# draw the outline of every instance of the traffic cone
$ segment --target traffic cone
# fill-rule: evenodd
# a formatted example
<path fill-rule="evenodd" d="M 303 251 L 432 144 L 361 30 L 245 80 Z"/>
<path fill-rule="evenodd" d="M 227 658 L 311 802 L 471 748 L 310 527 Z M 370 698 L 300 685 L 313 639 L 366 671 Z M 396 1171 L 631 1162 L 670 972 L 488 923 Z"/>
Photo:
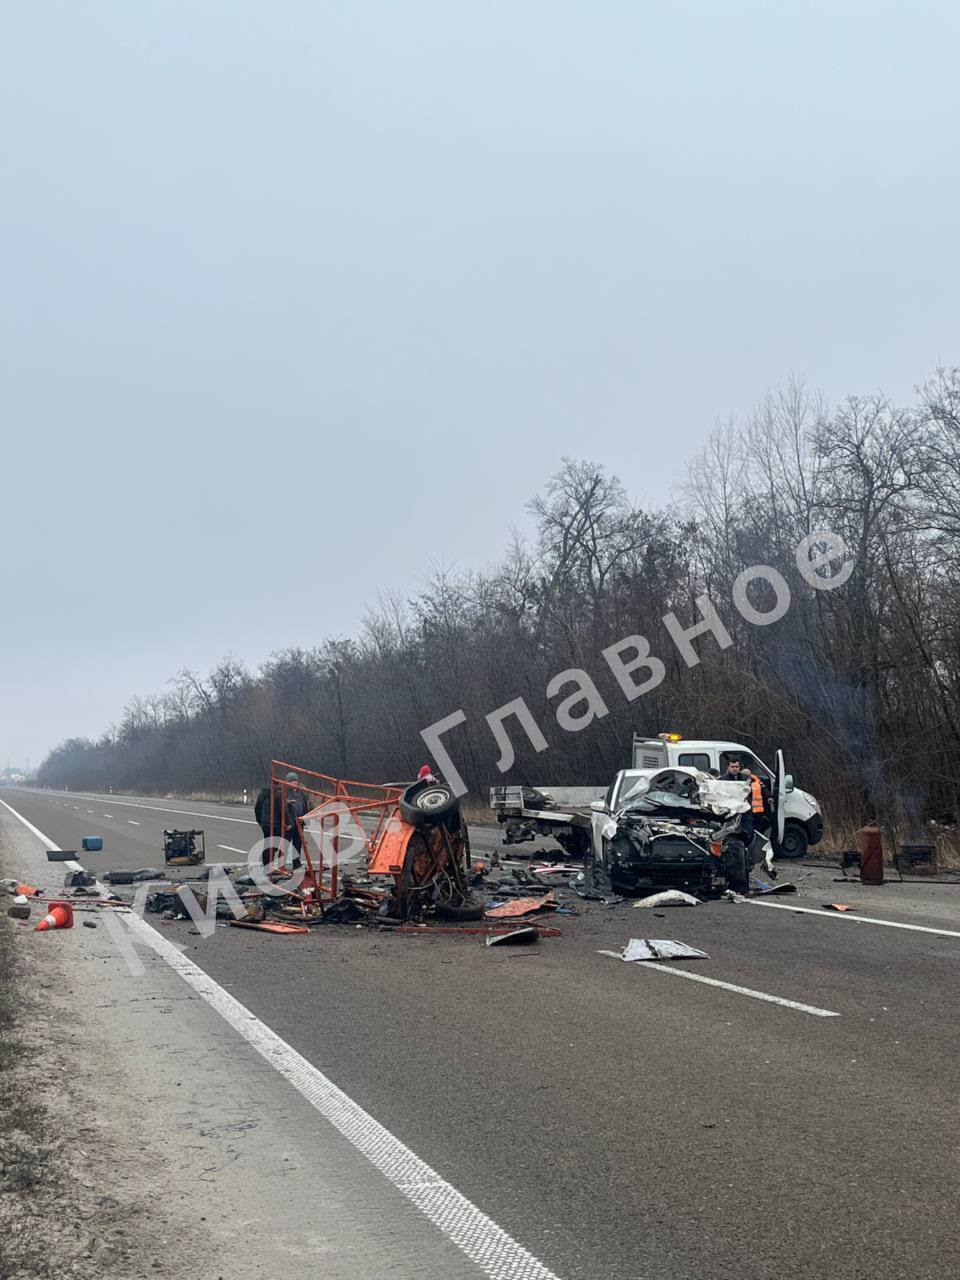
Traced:
<path fill-rule="evenodd" d="M 45 931 L 51 929 L 72 928 L 74 924 L 74 913 L 71 903 L 66 901 L 57 901 L 49 903 L 50 911 L 35 927 L 35 931 Z"/>

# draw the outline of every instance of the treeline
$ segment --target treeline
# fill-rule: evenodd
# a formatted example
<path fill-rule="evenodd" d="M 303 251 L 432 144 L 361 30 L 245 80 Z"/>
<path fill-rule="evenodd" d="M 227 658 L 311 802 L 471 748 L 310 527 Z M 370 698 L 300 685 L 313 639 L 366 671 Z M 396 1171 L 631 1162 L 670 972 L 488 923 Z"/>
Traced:
<path fill-rule="evenodd" d="M 462 708 L 467 720 L 444 739 L 472 793 L 481 798 L 493 781 L 601 783 L 628 762 L 632 730 L 738 739 L 768 758 L 781 745 L 799 784 L 817 794 L 834 826 L 857 825 L 870 816 L 907 826 L 957 808 L 960 764 L 960 370 L 938 370 L 910 407 L 896 407 L 881 397 L 851 398 L 831 412 L 799 384 L 767 396 L 750 419 L 718 427 L 692 466 L 681 500 L 653 511 L 636 506 L 620 480 L 589 463 L 566 460 L 531 507 L 537 533 L 531 545 L 515 536 L 501 563 L 490 571 L 437 572 L 420 595 L 386 595 L 354 639 L 326 639 L 314 649 L 279 651 L 254 674 L 230 656 L 205 676 L 183 670 L 163 695 L 136 699 L 98 742 L 72 738 L 49 754 L 38 780 L 51 788 L 226 793 L 258 785 L 274 755 L 332 775 L 378 781 L 410 778 L 427 756 L 420 730 Z M 768 627 L 749 623 L 732 604 L 732 585 L 745 566 L 772 565 L 790 585 L 791 608 Z M 844 537 L 855 567 L 845 585 L 816 591 L 798 573 L 794 548 L 810 533 L 827 527 Z M 644 636 L 666 667 L 661 684 L 629 702 L 601 652 L 634 633 Z M 572 686 L 548 700 L 550 678 L 573 667 L 588 671 L 609 711 L 578 733 L 557 724 L 556 707 Z M 722 648 L 710 634 L 695 640 L 700 663 L 689 668 L 662 621 L 672 611 L 685 627 L 696 622 L 703 593 L 713 600 L 733 643 Z M 500 750 L 485 716 L 522 698 L 550 743 L 538 753 L 513 716 L 505 722 L 517 754 L 508 775 L 498 773 Z M 773 607 L 772 589 L 757 582 L 749 597 L 760 611 Z M 632 464 L 639 472 L 649 445 L 638 446 Z"/>

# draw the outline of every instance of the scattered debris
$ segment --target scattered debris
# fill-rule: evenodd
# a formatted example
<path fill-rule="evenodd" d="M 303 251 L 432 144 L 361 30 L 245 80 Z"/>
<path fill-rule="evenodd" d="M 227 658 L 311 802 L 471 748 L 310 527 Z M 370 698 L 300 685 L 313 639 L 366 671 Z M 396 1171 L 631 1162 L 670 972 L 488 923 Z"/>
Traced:
<path fill-rule="evenodd" d="M 570 886 L 581 898 L 600 901 L 607 906 L 619 905 L 625 899 L 614 891 L 609 875 L 605 868 L 598 864 L 591 864 L 586 866 L 571 879 Z"/>
<path fill-rule="evenodd" d="M 342 897 L 325 908 L 323 912 L 323 922 L 329 924 L 343 924 L 356 923 L 367 918 L 370 910 L 353 898 Z"/>
<path fill-rule="evenodd" d="M 700 900 L 692 895 L 679 890 L 666 890 L 634 901 L 632 905 L 636 908 L 643 907 L 655 908 L 670 906 L 693 906 L 700 905 Z"/>
<path fill-rule="evenodd" d="M 541 898 L 524 897 L 508 902 L 501 903 L 488 908 L 484 914 L 486 918 L 511 918 L 523 916 L 541 910 L 553 910 L 558 906 L 554 893 L 550 892 Z"/>
<path fill-rule="evenodd" d="M 279 934 L 297 934 L 301 935 L 310 933 L 310 927 L 283 922 L 271 921 L 254 922 L 247 920 L 239 920 L 230 917 L 226 923 L 231 926 Z"/>
<path fill-rule="evenodd" d="M 839 912 L 846 912 L 856 909 L 847 904 L 837 903 L 827 903 L 822 905 L 825 910 L 831 910 Z"/>
<path fill-rule="evenodd" d="M 81 869 L 77 871 L 67 871 L 64 881 L 64 888 L 88 888 L 95 885 L 95 877 Z"/>
<path fill-rule="evenodd" d="M 103 838 L 96 836 L 85 836 L 81 838 L 81 850 L 86 852 L 97 851 L 102 851 L 103 847 Z"/>
<path fill-rule="evenodd" d="M 76 861 L 77 850 L 46 850 L 46 857 L 49 862 L 57 862 Z"/>
<path fill-rule="evenodd" d="M 164 881 L 164 872 L 154 868 L 141 868 L 136 870 L 119 869 L 107 871 L 102 874 L 103 880 L 111 884 L 131 884 L 144 881 Z"/>
<path fill-rule="evenodd" d="M 29 920 L 31 913 L 30 903 L 25 900 L 19 902 L 15 901 L 8 909 L 8 916 L 17 920 Z"/>
<path fill-rule="evenodd" d="M 677 941 L 657 939 L 630 939 L 619 957 L 626 962 L 650 960 L 662 960 L 696 958 L 710 959 L 707 953 Z"/>
<path fill-rule="evenodd" d="M 786 882 L 775 885 L 769 885 L 761 881 L 756 881 L 752 896 L 761 896 L 773 894 L 793 894 L 799 892 L 798 887 L 795 883 L 790 882 Z"/>
<path fill-rule="evenodd" d="M 537 927 L 528 925 L 505 932 L 490 934 L 485 938 L 485 946 L 489 947 L 501 945 L 523 945 L 533 943 L 539 939 L 540 933 Z"/>
<path fill-rule="evenodd" d="M 82 923 L 83 927 L 91 929 L 97 929 L 97 923 L 92 920 L 83 920 Z"/>

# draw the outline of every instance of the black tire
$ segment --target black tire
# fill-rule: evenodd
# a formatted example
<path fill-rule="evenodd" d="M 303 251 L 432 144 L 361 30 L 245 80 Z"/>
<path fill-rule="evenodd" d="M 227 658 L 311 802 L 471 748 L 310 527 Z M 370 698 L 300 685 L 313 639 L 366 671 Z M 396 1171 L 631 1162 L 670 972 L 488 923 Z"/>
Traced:
<path fill-rule="evenodd" d="M 805 857 L 808 851 L 809 842 L 806 830 L 801 823 L 794 821 L 788 821 L 785 825 L 783 840 L 778 843 L 776 850 L 777 857 L 786 860 L 793 860 Z"/>
<path fill-rule="evenodd" d="M 459 800 L 450 787 L 443 782 L 417 782 L 406 789 L 399 801 L 400 816 L 413 827 L 422 828 L 435 826 L 448 821 L 459 814 Z"/>
<path fill-rule="evenodd" d="M 476 895 L 467 893 L 460 903 L 455 904 L 440 902 L 436 903 L 435 909 L 437 917 L 449 920 L 464 922 L 482 920 L 485 910 L 485 903 Z"/>
<path fill-rule="evenodd" d="M 735 892 L 746 896 L 749 891 L 749 867 L 747 851 L 739 841 L 733 841 L 729 846 L 724 855 L 724 863 L 730 888 Z"/>
<path fill-rule="evenodd" d="M 583 859 L 588 855 L 591 845 L 590 833 L 583 828 L 577 827 L 568 832 L 557 833 L 554 837 L 557 843 L 568 857 L 576 859 Z"/>

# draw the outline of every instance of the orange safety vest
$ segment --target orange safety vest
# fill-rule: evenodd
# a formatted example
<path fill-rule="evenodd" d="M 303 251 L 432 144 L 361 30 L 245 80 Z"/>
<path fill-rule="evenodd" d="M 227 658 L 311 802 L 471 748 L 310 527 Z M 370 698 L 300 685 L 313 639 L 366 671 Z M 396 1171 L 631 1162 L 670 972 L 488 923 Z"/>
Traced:
<path fill-rule="evenodd" d="M 765 808 L 760 779 L 754 774 L 751 779 L 750 786 L 751 809 L 754 814 L 764 814 Z"/>

